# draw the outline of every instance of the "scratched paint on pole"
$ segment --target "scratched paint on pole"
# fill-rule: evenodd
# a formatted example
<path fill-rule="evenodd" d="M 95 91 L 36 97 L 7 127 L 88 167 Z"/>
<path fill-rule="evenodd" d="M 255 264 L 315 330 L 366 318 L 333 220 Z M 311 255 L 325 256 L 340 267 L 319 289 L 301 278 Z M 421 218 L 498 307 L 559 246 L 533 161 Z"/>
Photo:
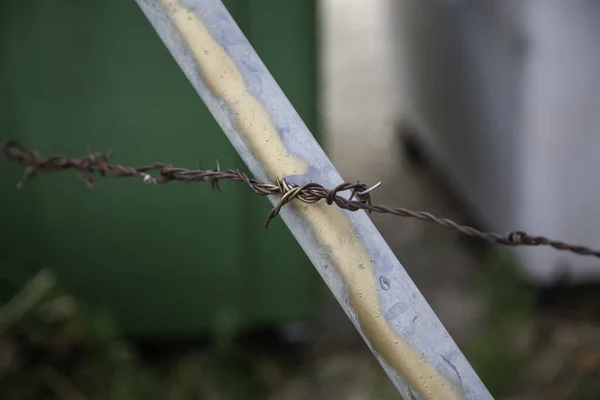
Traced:
<path fill-rule="evenodd" d="M 325 248 L 330 249 L 329 257 L 338 268 L 344 280 L 352 306 L 358 317 L 358 322 L 363 333 L 380 356 L 425 399 L 461 399 L 461 395 L 454 385 L 392 329 L 382 312 L 377 293 L 377 285 L 374 278 L 372 261 L 362 242 L 358 239 L 347 218 L 341 210 L 322 203 L 308 205 L 294 200 L 293 203 L 310 225 L 317 239 Z M 204 81 L 211 91 L 228 105 L 236 117 L 236 124 L 263 165 L 269 178 L 274 180 L 277 176 L 298 175 L 306 173 L 308 167 L 304 161 L 288 153 L 266 109 L 247 90 L 242 76 L 234 62 L 192 11 L 187 9 L 177 0 L 161 0 L 164 6 L 195 59 Z"/>

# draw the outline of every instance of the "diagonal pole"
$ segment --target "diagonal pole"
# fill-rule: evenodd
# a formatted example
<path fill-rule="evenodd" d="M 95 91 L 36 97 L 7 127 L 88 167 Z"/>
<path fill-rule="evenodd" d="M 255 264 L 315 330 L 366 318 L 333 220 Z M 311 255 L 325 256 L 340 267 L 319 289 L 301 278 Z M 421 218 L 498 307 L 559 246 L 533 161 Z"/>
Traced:
<path fill-rule="evenodd" d="M 348 212 L 322 202 L 306 204 L 294 200 L 281 211 L 281 216 L 404 399 L 492 399 L 491 395 L 419 291 L 365 212 Z M 302 185 L 310 181 L 332 188 L 343 182 L 339 174 L 271 75 L 220 0 L 135 0 L 254 176 L 261 180 L 273 182 L 284 177 L 291 184 Z M 270 196 L 271 203 L 278 204 L 279 196 Z M 285 256 L 281 266 L 285 269 Z"/>

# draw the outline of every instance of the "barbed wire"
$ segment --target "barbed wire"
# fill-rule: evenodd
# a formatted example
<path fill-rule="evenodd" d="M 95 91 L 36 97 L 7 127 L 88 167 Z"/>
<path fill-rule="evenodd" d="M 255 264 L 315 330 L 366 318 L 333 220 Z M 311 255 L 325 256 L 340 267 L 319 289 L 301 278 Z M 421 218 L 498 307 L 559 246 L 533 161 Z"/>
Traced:
<path fill-rule="evenodd" d="M 25 166 L 23 177 L 17 187 L 22 187 L 24 180 L 31 178 L 39 171 L 52 171 L 74 170 L 90 189 L 95 185 L 91 176 L 95 172 L 102 176 L 125 177 L 133 177 L 150 184 L 163 184 L 175 181 L 186 183 L 209 182 L 213 190 L 220 191 L 219 180 L 243 181 L 254 193 L 264 196 L 281 194 L 280 202 L 268 213 L 264 227 L 268 227 L 271 220 L 276 217 L 284 206 L 294 199 L 310 204 L 323 200 L 329 205 L 335 204 L 340 208 L 351 211 L 361 210 L 410 218 L 433 223 L 463 234 L 507 246 L 549 246 L 555 249 L 600 258 L 600 250 L 550 239 L 543 236 L 533 236 L 521 231 L 514 231 L 504 235 L 492 232 L 486 232 L 461 224 L 449 219 L 437 217 L 427 212 L 385 206 L 372 204 L 370 194 L 379 184 L 370 188 L 362 183 L 343 183 L 332 189 L 328 189 L 317 183 L 310 182 L 302 186 L 288 183 L 283 179 L 279 179 L 274 183 L 266 183 L 250 177 L 238 169 L 221 170 L 219 166 L 214 170 L 204 170 L 200 168 L 193 170 L 176 167 L 165 163 L 157 163 L 136 167 L 129 167 L 109 163 L 110 151 L 106 154 L 88 152 L 87 156 L 79 158 L 60 156 L 43 157 L 36 152 L 27 148 L 18 141 L 13 140 L 0 145 L 0 152 L 8 161 L 17 162 Z M 344 191 L 352 191 L 347 199 L 337 194 Z M 150 172 L 159 173 L 157 177 L 151 176 Z"/>

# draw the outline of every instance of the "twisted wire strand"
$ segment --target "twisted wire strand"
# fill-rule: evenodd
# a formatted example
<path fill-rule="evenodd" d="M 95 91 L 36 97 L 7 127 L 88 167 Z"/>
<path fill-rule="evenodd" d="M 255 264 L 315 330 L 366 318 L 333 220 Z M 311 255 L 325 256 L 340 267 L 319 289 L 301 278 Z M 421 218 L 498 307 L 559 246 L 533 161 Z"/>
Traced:
<path fill-rule="evenodd" d="M 214 170 L 202 170 L 198 164 L 198 169 L 190 170 L 163 163 L 156 163 L 135 167 L 128 167 L 108 162 L 110 151 L 106 155 L 96 153 L 80 158 L 72 158 L 64 156 L 43 157 L 36 152 L 28 149 L 18 141 L 13 140 L 0 145 L 0 152 L 8 161 L 17 162 L 25 166 L 23 177 L 17 186 L 21 188 L 24 180 L 34 177 L 38 171 L 52 171 L 74 170 L 90 189 L 95 185 L 91 176 L 95 172 L 102 176 L 125 177 L 135 177 L 146 183 L 155 184 L 163 184 L 175 181 L 186 183 L 209 182 L 212 189 L 220 192 L 219 181 L 224 180 L 243 182 L 256 194 L 264 196 L 281 194 L 280 200 L 267 216 L 264 226 L 267 228 L 271 220 L 276 217 L 285 205 L 295 199 L 310 204 L 323 200 L 329 205 L 335 204 L 340 208 L 350 211 L 364 210 L 370 213 L 392 214 L 396 216 L 415 219 L 436 224 L 459 233 L 507 246 L 549 246 L 557 250 L 570 252 L 584 256 L 600 257 L 600 251 L 584 246 L 571 244 L 541 236 L 533 236 L 521 231 L 514 231 L 504 235 L 498 233 L 481 231 L 446 218 L 441 218 L 426 212 L 372 204 L 370 194 L 379 184 L 370 188 L 366 185 L 358 182 L 354 183 L 345 182 L 332 189 L 328 189 L 317 183 L 311 182 L 301 186 L 289 183 L 282 179 L 277 179 L 276 184 L 263 182 L 248 176 L 238 169 L 221 170 L 219 166 Z M 342 197 L 338 194 L 345 191 L 351 191 L 349 198 Z M 158 173 L 157 177 L 151 176 L 150 172 Z"/>

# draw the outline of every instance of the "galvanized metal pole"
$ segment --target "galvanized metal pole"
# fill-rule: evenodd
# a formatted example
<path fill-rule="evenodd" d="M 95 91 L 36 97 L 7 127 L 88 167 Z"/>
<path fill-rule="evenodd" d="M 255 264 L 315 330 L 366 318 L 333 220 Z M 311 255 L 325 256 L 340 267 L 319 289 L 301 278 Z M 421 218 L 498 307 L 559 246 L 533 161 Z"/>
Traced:
<path fill-rule="evenodd" d="M 407 399 L 492 399 L 490 394 L 371 221 L 365 212 L 348 212 L 322 202 L 308 205 L 294 201 L 285 206 L 281 216 L 403 397 Z M 312 180 L 330 188 L 342 183 L 342 179 L 220 0 L 136 0 L 138 4 L 250 170 L 258 179 L 272 181 L 279 177 L 300 185 Z M 285 258 L 282 254 L 282 268 L 285 268 Z M 279 199 L 275 197 L 270 200 L 275 204 Z"/>

